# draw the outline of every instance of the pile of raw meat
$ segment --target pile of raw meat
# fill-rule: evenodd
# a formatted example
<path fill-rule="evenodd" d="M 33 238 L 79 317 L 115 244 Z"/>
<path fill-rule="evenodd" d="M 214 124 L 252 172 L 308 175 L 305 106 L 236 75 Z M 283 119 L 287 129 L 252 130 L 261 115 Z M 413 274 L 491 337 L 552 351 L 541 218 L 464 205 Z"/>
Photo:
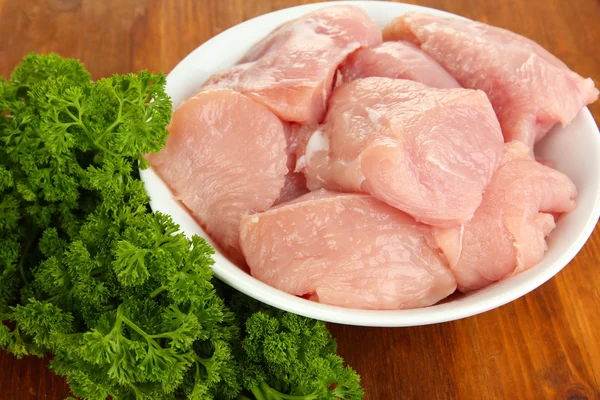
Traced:
<path fill-rule="evenodd" d="M 363 10 L 353 6 L 326 7 L 283 25 L 253 47 L 237 65 L 213 75 L 194 96 L 175 109 L 167 145 L 159 154 L 149 157 L 151 165 L 230 259 L 262 281 L 283 291 L 324 303 L 362 309 L 400 309 L 430 306 L 456 291 L 470 292 L 528 269 L 542 259 L 547 248 L 545 238 L 553 230 L 557 217 L 575 208 L 576 188 L 567 176 L 535 160 L 534 146 L 555 124 L 568 125 L 584 107 L 599 97 L 592 79 L 584 79 L 536 43 L 514 33 L 477 22 L 412 13 L 396 17 L 382 32 Z"/>

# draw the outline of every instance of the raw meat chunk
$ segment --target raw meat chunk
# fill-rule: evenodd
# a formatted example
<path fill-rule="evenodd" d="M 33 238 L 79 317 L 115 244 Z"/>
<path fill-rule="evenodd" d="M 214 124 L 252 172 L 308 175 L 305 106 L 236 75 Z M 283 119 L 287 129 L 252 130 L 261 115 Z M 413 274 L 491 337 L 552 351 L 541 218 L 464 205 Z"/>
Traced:
<path fill-rule="evenodd" d="M 325 111 L 327 99 L 332 87 L 334 75 L 338 67 L 351 52 L 363 46 L 374 46 L 381 43 L 381 32 L 373 20 L 359 7 L 347 5 L 340 5 L 322 8 L 285 24 L 278 28 L 266 38 L 255 45 L 241 61 L 242 64 L 216 74 L 207 81 L 202 89 L 210 89 L 226 87 L 240 92 L 265 105 L 283 120 L 302 123 L 319 123 Z"/>
<path fill-rule="evenodd" d="M 483 201 L 471 222 L 459 227 L 444 229 L 435 229 L 436 242 L 444 253 L 457 280 L 459 291 L 466 292 L 484 287 L 494 282 L 526 270 L 541 261 L 547 248 L 545 238 L 555 227 L 555 216 L 575 209 L 576 188 L 567 176 L 530 158 L 528 147 L 518 141 L 505 144 L 505 154 L 501 165 L 495 173 L 484 195 Z"/>
<path fill-rule="evenodd" d="M 298 296 L 308 296 L 323 303 L 353 308 L 374 309 L 399 309 L 429 306 L 455 292 L 456 282 L 437 250 L 431 247 L 431 228 L 417 222 L 409 216 L 367 195 L 333 193 L 322 190 L 309 193 L 288 203 L 259 214 L 243 217 L 241 223 L 241 246 L 253 276 L 269 285 Z"/>
<path fill-rule="evenodd" d="M 366 77 L 382 77 L 406 79 L 420 82 L 429 86 L 440 88 L 460 88 L 459 83 L 445 70 L 438 63 L 412 43 L 404 41 L 391 41 L 372 48 L 361 48 L 350 55 L 340 69 L 345 82 Z"/>
<path fill-rule="evenodd" d="M 301 129 L 301 125 L 291 124 L 285 124 L 287 145 L 286 151 L 288 156 L 287 165 L 289 171 L 287 175 L 286 173 L 284 186 L 281 191 L 280 197 L 275 201 L 274 206 L 287 202 L 309 192 L 306 183 L 306 179 L 302 173 L 294 171 L 297 159 L 296 156 L 296 148 L 297 144 L 296 139 L 297 132 Z"/>
<path fill-rule="evenodd" d="M 417 44 L 456 78 L 463 87 L 483 90 L 488 95 L 500 122 L 506 142 L 518 140 L 533 148 L 534 144 L 545 136 L 550 129 L 558 123 L 564 126 L 570 123 L 583 107 L 597 99 L 599 93 L 591 79 L 585 79 L 571 70 L 561 61 L 536 43 L 516 33 L 474 21 L 439 17 L 416 13 L 409 13 L 396 18 L 384 29 L 385 40 L 408 40 Z"/>
<path fill-rule="evenodd" d="M 298 158 L 296 170 L 304 172 L 309 189 L 325 188 L 331 190 L 368 193 L 430 225 L 448 227 L 468 221 L 480 204 L 483 192 L 502 157 L 503 142 L 499 124 L 486 95 L 481 91 L 466 89 L 435 89 L 414 81 L 372 77 L 349 82 L 337 87 L 331 97 L 328 113 L 323 124 L 316 128 L 307 126 L 299 133 Z"/>
<path fill-rule="evenodd" d="M 274 206 L 287 202 L 309 192 L 306 186 L 306 181 L 304 175 L 301 173 L 297 173 L 292 171 L 288 173 L 285 177 L 285 181 L 284 186 L 281 191 L 280 195 L 273 205 Z"/>
<path fill-rule="evenodd" d="M 268 209 L 280 195 L 287 169 L 286 141 L 283 124 L 271 111 L 241 94 L 228 90 L 205 91 L 183 103 L 174 113 L 168 128 L 170 132 L 166 145 L 158 154 L 147 157 L 151 165 L 208 233 L 235 262 L 242 261 L 239 244 L 239 223 L 243 215 Z"/>

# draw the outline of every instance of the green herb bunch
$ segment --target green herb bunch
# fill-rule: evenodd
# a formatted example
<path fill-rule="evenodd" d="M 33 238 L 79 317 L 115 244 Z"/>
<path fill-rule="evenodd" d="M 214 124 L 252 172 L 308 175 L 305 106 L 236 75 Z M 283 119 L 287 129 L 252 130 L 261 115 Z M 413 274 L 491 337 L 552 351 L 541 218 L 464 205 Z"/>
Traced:
<path fill-rule="evenodd" d="M 324 324 L 255 303 L 212 278 L 213 249 L 201 237 L 186 238 L 168 216 L 151 210 L 138 169 L 148 167 L 142 154 L 157 153 L 165 144 L 172 105 L 165 91 L 165 75 L 146 72 L 115 76 L 93 82 L 81 63 L 55 55 L 30 54 L 14 70 L 9 80 L 0 79 L 0 342 L 0 347 L 17 356 L 53 354 L 50 369 L 66 378 L 75 396 L 91 399 L 227 399 L 253 397 L 259 400 L 292 399 L 361 399 L 363 394 L 358 377 L 336 354 L 335 343 Z"/>

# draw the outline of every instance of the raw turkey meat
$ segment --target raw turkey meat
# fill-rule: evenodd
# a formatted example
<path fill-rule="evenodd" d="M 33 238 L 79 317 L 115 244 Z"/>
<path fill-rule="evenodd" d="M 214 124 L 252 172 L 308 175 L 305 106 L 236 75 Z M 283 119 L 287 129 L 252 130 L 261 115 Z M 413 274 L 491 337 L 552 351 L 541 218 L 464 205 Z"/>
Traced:
<path fill-rule="evenodd" d="M 348 5 L 340 5 L 320 9 L 280 26 L 266 38 L 254 46 L 241 61 L 242 64 L 216 74 L 207 81 L 201 90 L 227 87 L 247 95 L 256 101 L 265 105 L 283 120 L 302 123 L 319 123 L 325 111 L 327 99 L 332 87 L 334 75 L 338 67 L 350 53 L 361 47 L 375 46 L 381 43 L 381 32 L 373 20 L 360 8 Z"/>
<path fill-rule="evenodd" d="M 561 61 L 536 43 L 515 33 L 485 24 L 468 20 L 438 17 L 416 13 L 410 13 L 395 18 L 384 30 L 384 40 L 406 40 L 414 42 L 452 74 L 463 87 L 480 89 L 486 92 L 498 116 L 506 142 L 518 140 L 533 148 L 534 144 L 545 136 L 550 129 L 558 123 L 564 126 L 570 123 L 584 106 L 595 101 L 599 94 L 591 79 L 585 79 L 571 70 Z"/>
<path fill-rule="evenodd" d="M 495 173 L 484 195 L 483 201 L 471 222 L 459 227 L 444 229 L 435 229 L 436 242 L 443 251 L 458 282 L 458 289 L 464 293 L 484 287 L 494 282 L 526 270 L 541 261 L 547 248 L 545 237 L 555 228 L 555 215 L 571 211 L 575 208 L 576 188 L 567 176 L 530 158 L 528 147 L 518 141 L 505 144 L 505 154 L 501 165 Z"/>
<path fill-rule="evenodd" d="M 291 171 L 286 174 L 285 179 L 284 185 L 282 189 L 279 197 L 272 206 L 275 206 L 287 202 L 309 192 L 306 185 L 306 179 L 302 173 L 292 172 L 295 164 L 295 156 L 292 157 L 294 158 L 290 158 L 291 161 L 287 164 Z"/>
<path fill-rule="evenodd" d="M 287 154 L 287 167 L 289 171 L 285 177 L 285 182 L 280 195 L 273 205 L 275 206 L 294 199 L 309 192 L 306 183 L 306 179 L 302 173 L 294 171 L 297 159 L 296 154 L 297 141 L 296 139 L 297 133 L 301 129 L 300 125 L 285 123 L 287 146 L 286 150 Z"/>
<path fill-rule="evenodd" d="M 372 48 L 362 48 L 351 54 L 340 68 L 344 81 L 348 81 L 368 77 L 382 77 L 406 79 L 420 82 L 429 86 L 440 88 L 457 88 L 461 87 L 455 79 L 434 60 L 412 43 L 404 41 L 391 41 Z"/>
<path fill-rule="evenodd" d="M 241 246 L 253 276 L 274 287 L 295 295 L 308 296 L 322 303 L 353 308 L 374 309 L 400 309 L 422 307 L 431 305 L 453 293 L 456 287 L 455 279 L 448 269 L 437 249 L 431 247 L 431 228 L 417 222 L 409 216 L 367 195 L 334 193 L 322 190 L 309 193 L 290 202 L 262 213 L 243 217 L 241 223 Z"/>
<path fill-rule="evenodd" d="M 327 115 L 323 124 L 317 127 L 306 126 L 299 134 L 298 155 L 296 170 L 304 172 L 309 189 L 325 188 L 331 190 L 368 193 L 430 225 L 448 227 L 468 221 L 480 204 L 483 191 L 502 157 L 503 143 L 499 123 L 484 92 L 468 89 L 438 89 L 407 80 L 372 77 L 349 82 L 337 87 L 332 94 Z"/>
<path fill-rule="evenodd" d="M 283 186 L 287 170 L 286 140 L 283 123 L 268 109 L 243 95 L 229 90 L 205 91 L 185 102 L 175 110 L 168 128 L 170 132 L 166 145 L 158 154 L 147 156 L 151 165 L 208 233 L 235 262 L 242 261 L 239 244 L 239 223 L 243 215 L 268 209 L 279 196 Z"/>

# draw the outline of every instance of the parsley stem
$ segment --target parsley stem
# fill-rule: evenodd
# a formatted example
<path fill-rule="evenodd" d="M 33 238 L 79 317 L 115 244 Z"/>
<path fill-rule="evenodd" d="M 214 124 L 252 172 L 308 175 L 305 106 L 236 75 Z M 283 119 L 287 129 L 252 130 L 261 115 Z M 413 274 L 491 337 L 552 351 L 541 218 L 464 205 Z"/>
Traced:
<path fill-rule="evenodd" d="M 288 400 L 311 400 L 319 398 L 316 394 L 300 395 L 290 395 L 284 394 L 270 387 L 266 382 L 262 382 L 261 387 L 263 391 L 267 396 L 269 398 L 281 399 Z"/>
<path fill-rule="evenodd" d="M 68 108 L 67 107 L 64 111 L 67 115 L 71 117 L 71 118 L 74 122 L 72 123 L 80 125 L 85 129 L 85 127 L 82 121 L 80 116 L 78 117 L 72 114 Z M 77 113 L 80 114 L 80 112 Z M 79 111 L 79 108 L 78 109 Z"/>
<path fill-rule="evenodd" d="M 121 119 L 122 119 L 123 106 L 123 101 L 122 101 L 118 99 L 119 103 L 118 114 L 117 112 L 117 117 L 109 127 L 99 136 L 97 140 L 99 142 L 104 138 L 106 134 L 111 133 L 115 127 L 119 124 L 123 122 Z"/>
<path fill-rule="evenodd" d="M 167 289 L 167 287 L 165 286 L 161 286 L 155 290 L 154 291 L 150 293 L 149 297 L 152 298 L 156 297 L 158 295 Z"/>
<path fill-rule="evenodd" d="M 255 387 L 251 388 L 252 395 L 254 395 L 257 400 L 267 400 L 267 399 L 264 395 L 259 387 Z"/>
<path fill-rule="evenodd" d="M 38 230 L 36 229 L 33 234 L 29 235 L 24 247 L 23 246 L 23 250 L 18 266 L 19 272 L 24 283 L 24 285 L 28 285 L 28 281 L 25 272 L 24 267 L 25 259 L 27 256 L 38 235 Z"/>
<path fill-rule="evenodd" d="M 107 132 L 106 131 L 102 134 L 97 139 L 92 136 L 86 126 L 82 119 L 81 114 L 81 110 L 79 109 L 78 117 L 75 117 L 71 112 L 67 110 L 66 113 L 73 119 L 75 124 L 79 125 L 82 129 L 84 133 L 93 144 L 100 149 L 105 152 L 114 156 L 118 156 L 119 155 L 111 151 L 104 146 L 100 142 L 101 140 Z M 113 125 L 115 125 L 116 121 L 109 128 L 110 131 L 114 128 Z"/>
<path fill-rule="evenodd" d="M 136 332 L 141 336 L 147 341 L 149 345 L 153 344 L 157 346 L 158 346 L 154 340 L 143 330 L 137 325 L 133 322 L 123 315 L 121 313 L 120 317 L 122 322 L 124 323 L 130 328 Z"/>
<path fill-rule="evenodd" d="M 102 268 L 97 268 L 91 271 L 90 274 L 91 277 L 96 278 L 106 273 L 107 269 L 108 268 L 104 267 Z"/>
<path fill-rule="evenodd" d="M 98 141 L 101 141 L 104 137 L 106 135 L 112 132 L 116 126 L 124 121 L 121 121 L 121 117 L 119 114 L 119 116 L 103 133 L 98 137 Z"/>
<path fill-rule="evenodd" d="M 21 277 L 26 287 L 28 285 L 28 281 L 25 275 L 23 264 L 25 256 L 23 255 L 19 263 L 19 269 Z"/>

